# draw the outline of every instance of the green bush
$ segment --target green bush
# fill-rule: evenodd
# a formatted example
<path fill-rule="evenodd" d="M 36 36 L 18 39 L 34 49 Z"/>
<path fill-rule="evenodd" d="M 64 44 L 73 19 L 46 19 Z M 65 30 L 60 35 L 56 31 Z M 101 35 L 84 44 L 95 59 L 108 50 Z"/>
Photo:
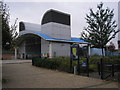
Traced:
<path fill-rule="evenodd" d="M 50 69 L 55 69 L 63 71 L 69 72 L 70 68 L 70 58 L 68 57 L 54 57 L 56 58 L 49 59 L 35 58 L 32 59 L 32 65 L 40 67 L 42 67 Z"/>
<path fill-rule="evenodd" d="M 113 56 L 106 56 L 103 58 L 103 62 L 106 63 L 120 64 L 120 55 L 115 55 Z M 90 64 L 98 64 L 96 63 L 101 61 L 100 60 L 102 57 L 98 55 L 94 55 L 96 56 L 92 56 L 89 61 Z"/>
<path fill-rule="evenodd" d="M 56 69 L 61 71 L 70 72 L 70 58 L 68 57 L 56 57 L 49 59 L 37 58 L 33 58 L 32 61 L 32 65 L 39 66 L 37 67 L 42 67 L 50 69 Z M 101 61 L 99 60 L 103 57 L 96 55 L 95 55 L 89 58 L 89 71 L 97 71 L 97 63 Z M 120 58 L 119 60 L 120 56 L 120 55 L 118 56 L 105 56 L 103 60 L 103 62 L 107 63 L 111 63 L 120 64 Z M 83 62 L 86 62 L 86 58 L 82 57 L 80 57 L 80 65 L 82 65 Z M 73 60 L 72 67 L 72 69 L 75 65 L 76 67 L 78 63 L 78 60 Z M 86 68 L 85 68 L 81 66 L 80 69 L 82 73 L 82 71 L 86 71 Z M 72 71 L 73 73 L 73 70 Z"/>
<path fill-rule="evenodd" d="M 3 84 L 7 83 L 7 79 L 3 78 L 2 79 L 2 84 Z"/>
<path fill-rule="evenodd" d="M 70 68 L 70 58 L 66 57 L 62 57 L 61 61 L 59 61 L 60 63 L 58 69 L 59 70 L 69 72 Z"/>
<path fill-rule="evenodd" d="M 93 72 L 97 71 L 97 67 L 98 69 L 97 64 L 90 64 L 89 67 L 89 71 L 91 72 L 95 71 Z"/>

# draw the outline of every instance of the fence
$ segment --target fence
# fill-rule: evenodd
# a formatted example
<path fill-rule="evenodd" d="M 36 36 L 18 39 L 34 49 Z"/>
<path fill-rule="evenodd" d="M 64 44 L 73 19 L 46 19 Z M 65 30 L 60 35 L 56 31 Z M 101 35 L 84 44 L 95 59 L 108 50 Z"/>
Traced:
<path fill-rule="evenodd" d="M 2 60 L 10 60 L 14 59 L 14 51 L 3 51 L 2 54 Z"/>
<path fill-rule="evenodd" d="M 99 63 L 98 61 L 98 73 L 101 77 L 101 79 L 105 79 L 109 77 L 114 77 L 115 72 L 120 72 L 120 64 L 116 64 L 108 63 L 103 62 L 103 59 L 101 59 Z"/>

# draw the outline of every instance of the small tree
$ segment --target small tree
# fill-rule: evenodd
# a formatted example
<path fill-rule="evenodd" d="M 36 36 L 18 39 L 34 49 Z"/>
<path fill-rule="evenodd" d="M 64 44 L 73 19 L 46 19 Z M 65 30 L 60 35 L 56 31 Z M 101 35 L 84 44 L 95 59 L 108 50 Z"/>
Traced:
<path fill-rule="evenodd" d="M 11 25 L 10 32 L 10 33 L 12 37 L 12 42 L 11 40 L 12 46 L 13 49 L 16 45 L 16 38 L 18 35 L 18 33 L 16 29 L 17 29 L 17 22 L 18 18 L 17 17 L 13 25 Z"/>
<path fill-rule="evenodd" d="M 13 24 L 10 28 L 9 24 L 10 20 L 9 7 L 5 4 L 2 2 L 0 2 L 0 13 L 1 17 L 2 21 L 1 19 L 2 23 L 2 49 L 6 50 L 10 50 L 13 46 L 14 44 L 13 43 L 15 39 L 15 38 L 18 34 L 16 30 L 17 26 L 16 24 L 17 20 L 16 18 L 16 20 L 14 24 L 14 26 Z"/>
<path fill-rule="evenodd" d="M 10 49 L 11 45 L 11 42 L 12 38 L 10 34 L 9 20 L 9 10 L 6 4 L 3 4 L 3 2 L 1 2 L 1 7 L 0 5 L 1 9 L 0 14 L 2 18 L 2 48 L 7 50 Z"/>
<path fill-rule="evenodd" d="M 88 24 L 89 25 L 85 28 L 84 29 L 81 35 L 81 39 L 86 40 L 84 41 L 90 42 L 93 46 L 98 48 L 102 48 L 102 55 L 104 55 L 103 50 L 106 46 L 106 45 L 111 39 L 115 38 L 115 36 L 119 31 L 120 30 L 115 30 L 117 26 L 116 23 L 115 19 L 114 21 L 112 20 L 114 16 L 114 15 L 113 11 L 115 10 L 110 10 L 109 8 L 103 9 L 103 3 L 99 3 L 101 4 L 97 5 L 97 11 L 95 12 L 94 13 L 92 9 L 90 9 L 90 14 L 86 14 L 86 18 L 85 18 Z"/>
<path fill-rule="evenodd" d="M 108 49 L 110 52 L 114 52 L 115 50 L 115 46 L 111 41 L 109 47 L 108 45 Z"/>

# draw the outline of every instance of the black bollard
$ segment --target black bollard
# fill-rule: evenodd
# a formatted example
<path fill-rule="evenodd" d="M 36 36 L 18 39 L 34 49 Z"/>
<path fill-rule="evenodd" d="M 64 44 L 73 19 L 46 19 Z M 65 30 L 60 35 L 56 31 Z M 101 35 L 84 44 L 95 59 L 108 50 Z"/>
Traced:
<path fill-rule="evenodd" d="M 78 66 L 77 71 L 78 69 L 78 74 L 80 74 L 80 56 L 78 54 Z"/>
<path fill-rule="evenodd" d="M 86 66 L 87 70 L 87 77 L 89 77 L 89 57 L 87 57 L 87 68 Z"/>
<path fill-rule="evenodd" d="M 72 58 L 70 58 L 70 73 L 72 73 Z"/>
<path fill-rule="evenodd" d="M 100 70 L 101 72 L 100 68 L 100 64 L 101 63 L 97 62 L 98 73 L 100 76 Z"/>
<path fill-rule="evenodd" d="M 114 77 L 114 64 L 112 64 L 112 77 Z"/>
<path fill-rule="evenodd" d="M 101 75 L 101 79 L 103 79 L 103 58 L 101 58 L 100 63 L 100 69 Z"/>

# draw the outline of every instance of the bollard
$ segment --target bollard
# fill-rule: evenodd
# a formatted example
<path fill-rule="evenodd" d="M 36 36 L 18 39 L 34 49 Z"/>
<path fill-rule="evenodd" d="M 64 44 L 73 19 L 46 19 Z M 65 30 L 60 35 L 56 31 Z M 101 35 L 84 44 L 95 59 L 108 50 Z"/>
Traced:
<path fill-rule="evenodd" d="M 112 64 L 112 77 L 114 77 L 114 64 Z"/>
<path fill-rule="evenodd" d="M 77 66 L 74 66 L 74 74 L 77 75 Z"/>
<path fill-rule="evenodd" d="M 100 71 L 101 79 L 103 79 L 103 58 L 101 58 L 100 63 Z"/>
<path fill-rule="evenodd" d="M 100 68 L 100 64 L 101 63 L 97 62 L 98 74 L 98 75 L 102 74 L 99 72 L 101 72 Z"/>
<path fill-rule="evenodd" d="M 87 75 L 89 78 L 89 57 L 87 57 L 87 68 L 86 66 L 87 70 Z"/>
<path fill-rule="evenodd" d="M 70 71 L 72 74 L 73 69 L 72 71 L 72 56 L 70 59 Z"/>

